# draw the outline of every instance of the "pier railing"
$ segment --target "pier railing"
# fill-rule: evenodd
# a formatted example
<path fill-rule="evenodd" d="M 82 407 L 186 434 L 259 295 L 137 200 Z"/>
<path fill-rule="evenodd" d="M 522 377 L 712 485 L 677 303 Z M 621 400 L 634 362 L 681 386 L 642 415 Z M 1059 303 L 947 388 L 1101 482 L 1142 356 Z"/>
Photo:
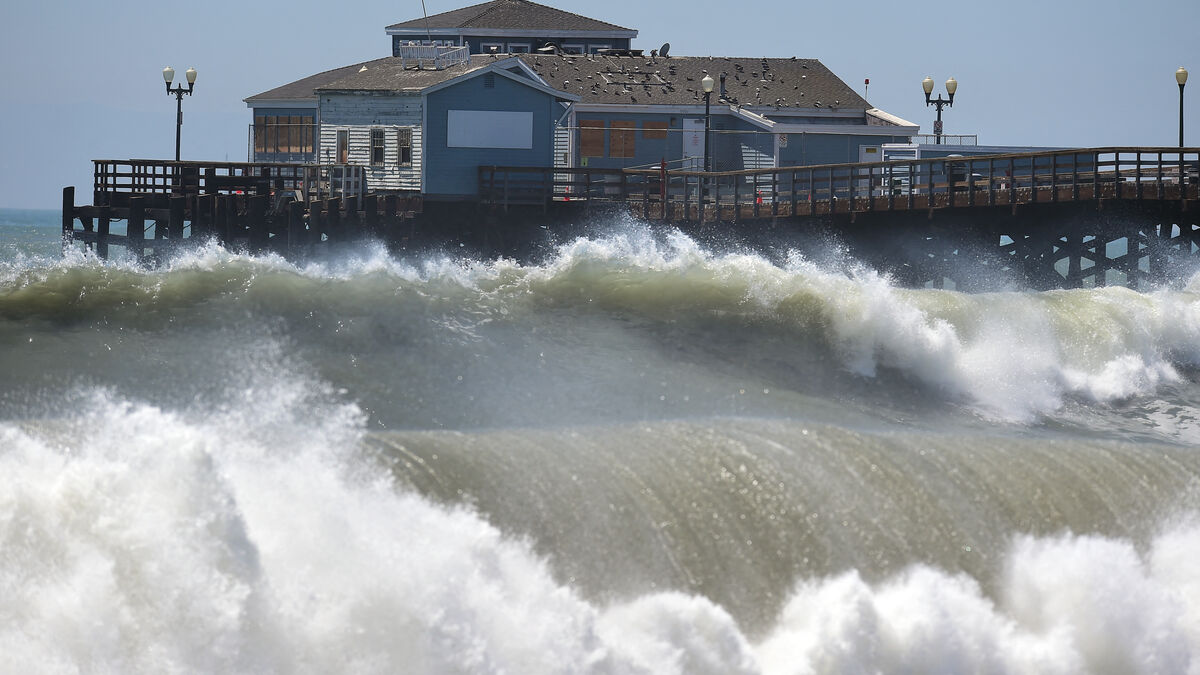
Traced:
<path fill-rule="evenodd" d="M 365 189 L 363 167 L 335 164 L 248 163 L 238 162 L 178 162 L 166 160 L 94 160 L 94 205 L 125 206 L 131 196 L 147 197 L 154 203 L 175 196 L 207 194 L 228 194 L 279 195 L 290 192 L 297 200 L 307 202 L 336 197 L 362 196 Z"/>
<path fill-rule="evenodd" d="M 642 217 L 670 220 L 710 220 L 733 221 L 750 218 L 1013 205 L 1102 199 L 1195 200 L 1200 182 L 1200 148 L 1111 147 L 1016 154 L 895 160 L 886 162 L 818 165 L 725 172 L 704 172 L 663 169 L 601 169 L 554 167 L 479 167 L 479 190 L 482 201 L 500 205 L 545 205 L 552 201 L 626 202 Z"/>

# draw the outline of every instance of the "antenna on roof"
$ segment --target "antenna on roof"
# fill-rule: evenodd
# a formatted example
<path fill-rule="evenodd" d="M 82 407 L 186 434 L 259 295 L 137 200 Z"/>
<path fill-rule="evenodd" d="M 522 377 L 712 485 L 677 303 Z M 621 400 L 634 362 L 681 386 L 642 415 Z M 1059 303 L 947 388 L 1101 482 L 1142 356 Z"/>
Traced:
<path fill-rule="evenodd" d="M 658 51 L 659 55 L 665 58 L 669 56 L 670 44 L 669 42 L 665 42 Z"/>
<path fill-rule="evenodd" d="M 422 8 L 426 30 L 427 30 L 427 39 L 429 44 L 433 44 L 431 33 L 428 22 L 428 17 L 426 9 L 424 0 L 421 0 Z"/>

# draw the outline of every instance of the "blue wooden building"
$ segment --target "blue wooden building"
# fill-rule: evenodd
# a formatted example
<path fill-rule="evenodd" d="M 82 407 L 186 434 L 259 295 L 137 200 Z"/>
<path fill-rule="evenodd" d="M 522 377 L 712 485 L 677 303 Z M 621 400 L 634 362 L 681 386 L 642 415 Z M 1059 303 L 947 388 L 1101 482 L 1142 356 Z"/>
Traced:
<path fill-rule="evenodd" d="M 431 200 L 471 199 L 477 194 L 479 165 L 548 167 L 554 164 L 553 140 L 555 124 L 578 96 L 547 87 L 523 62 L 512 56 L 468 55 L 460 48 L 437 48 L 442 55 L 451 55 L 455 60 L 437 62 L 406 56 L 390 57 L 324 73 L 248 99 L 249 103 L 302 109 L 282 98 L 290 91 L 303 100 L 312 99 L 315 128 L 311 155 L 305 161 L 363 167 L 367 190 L 378 192 L 416 192 Z M 265 161 L 262 154 L 251 155 L 258 161 Z"/>
<path fill-rule="evenodd" d="M 705 104 L 701 83 L 706 74 L 716 82 L 709 103 L 712 130 L 711 169 L 721 171 L 875 160 L 869 151 L 884 144 L 906 142 L 919 130 L 917 125 L 875 108 L 816 59 L 787 58 L 675 57 L 628 55 L 523 55 L 519 56 L 548 85 L 580 97 L 560 126 L 559 165 L 617 168 L 658 166 L 664 159 L 670 168 L 703 168 Z"/>
<path fill-rule="evenodd" d="M 718 82 L 710 96 L 712 170 L 721 171 L 877 160 L 883 144 L 908 143 L 919 127 L 874 107 L 816 59 L 648 56 L 627 47 L 635 31 L 522 0 L 496 0 L 440 15 L 387 27 L 393 39 L 393 56 L 326 71 L 245 99 L 253 114 L 248 153 L 251 161 L 346 164 L 364 167 L 368 189 L 383 192 L 417 192 L 429 199 L 472 199 L 477 194 L 479 166 L 590 167 L 608 169 L 667 165 L 673 169 L 702 169 L 705 152 L 705 100 L 700 83 L 706 75 Z M 504 49 L 481 54 L 488 36 L 505 39 Z M 508 39 L 527 39 L 535 52 L 543 37 L 553 48 L 535 53 Z M 583 50 L 565 49 L 582 39 Z"/>

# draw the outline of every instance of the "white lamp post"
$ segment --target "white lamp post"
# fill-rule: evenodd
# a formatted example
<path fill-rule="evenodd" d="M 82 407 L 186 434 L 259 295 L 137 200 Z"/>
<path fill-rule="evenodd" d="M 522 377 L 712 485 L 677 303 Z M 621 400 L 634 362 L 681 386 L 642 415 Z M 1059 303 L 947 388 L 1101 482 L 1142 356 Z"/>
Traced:
<path fill-rule="evenodd" d="M 705 145 L 704 168 L 705 173 L 711 171 L 710 129 L 710 102 L 711 94 L 714 88 L 714 80 L 710 75 L 706 74 L 701 81 L 705 99 L 705 126 L 704 141 Z"/>
<path fill-rule="evenodd" d="M 1178 84 L 1180 93 L 1179 104 L 1179 146 L 1184 148 L 1184 89 L 1188 76 L 1188 72 L 1182 65 L 1175 73 L 1176 80 Z"/>
<path fill-rule="evenodd" d="M 948 105 L 952 107 L 955 94 L 957 87 L 957 81 L 952 77 L 947 80 L 945 85 L 949 98 L 944 100 L 940 93 L 937 99 L 932 99 L 931 96 L 934 86 L 934 82 L 932 78 L 927 76 L 922 82 L 922 86 L 925 96 L 927 106 L 933 105 L 936 106 L 937 116 L 934 127 L 934 131 L 936 139 L 936 144 L 941 144 L 943 127 L 941 118 L 943 107 Z"/>
<path fill-rule="evenodd" d="M 197 71 L 193 67 L 184 72 L 188 85 L 186 90 L 181 84 L 172 89 L 171 84 L 174 78 L 175 72 L 173 68 L 169 66 L 164 68 L 162 72 L 168 95 L 174 94 L 177 99 L 177 122 L 175 152 L 175 160 L 180 161 L 180 149 L 181 127 L 183 122 L 182 105 L 182 98 L 183 94 L 192 95 L 197 75 Z"/>

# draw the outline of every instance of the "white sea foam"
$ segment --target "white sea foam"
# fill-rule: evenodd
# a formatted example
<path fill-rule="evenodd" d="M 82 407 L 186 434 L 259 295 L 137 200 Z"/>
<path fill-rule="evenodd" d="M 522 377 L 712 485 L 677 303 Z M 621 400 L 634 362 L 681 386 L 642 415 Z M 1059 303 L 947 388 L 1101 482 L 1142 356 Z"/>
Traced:
<path fill-rule="evenodd" d="M 606 237 L 581 238 L 563 245 L 541 265 L 523 265 L 510 260 L 478 261 L 440 256 L 410 260 L 393 259 L 378 243 L 344 248 L 328 257 L 294 264 L 272 255 L 253 257 L 232 253 L 211 244 L 170 258 L 163 269 L 147 273 L 127 262 L 104 264 L 74 249 L 65 260 L 21 274 L 41 275 L 71 269 L 120 269 L 151 293 L 182 288 L 198 296 L 221 291 L 260 301 L 263 310 L 299 306 L 315 296 L 331 306 L 356 303 L 374 308 L 403 292 L 430 302 L 446 300 L 451 310 L 472 302 L 487 316 L 557 304 L 592 306 L 664 320 L 705 314 L 717 317 L 731 314 L 792 324 L 800 341 L 820 331 L 848 372 L 863 378 L 878 377 L 881 369 L 897 372 L 997 419 L 1029 423 L 1057 411 L 1070 397 L 1105 404 L 1151 394 L 1181 379 L 1178 365 L 1200 366 L 1200 281 L 1193 280 L 1183 289 L 1140 293 L 1121 288 L 1063 291 L 972 294 L 898 288 L 888 278 L 849 261 L 816 264 L 795 253 L 781 265 L 754 253 L 717 254 L 678 232 L 660 236 L 643 226 L 630 224 Z M 14 281 L 19 265 L 0 272 L 0 281 Z M 293 287 L 288 281 L 298 276 L 310 283 Z M 78 283 L 80 293 L 100 283 Z M 67 295 L 75 286 L 47 290 Z M 206 284 L 187 284 L 199 275 Z"/>
<path fill-rule="evenodd" d="M 83 415 L 64 422 L 0 423 L 0 667 L 5 672 L 149 672 L 698 673 L 991 672 L 1004 673 L 1200 673 L 1200 526 L 1194 518 L 1164 527 L 1144 553 L 1122 540 L 1067 535 L 1013 540 L 993 599 L 974 579 L 919 565 L 880 583 L 868 583 L 856 572 L 799 581 L 775 624 L 765 635 L 748 635 L 724 609 L 701 597 L 665 591 L 607 605 L 587 601 L 523 540 L 503 534 L 470 511 L 440 506 L 397 488 L 373 460 L 358 454 L 361 415 L 302 380 L 252 378 L 227 404 L 202 415 L 177 414 L 94 391 Z"/>

